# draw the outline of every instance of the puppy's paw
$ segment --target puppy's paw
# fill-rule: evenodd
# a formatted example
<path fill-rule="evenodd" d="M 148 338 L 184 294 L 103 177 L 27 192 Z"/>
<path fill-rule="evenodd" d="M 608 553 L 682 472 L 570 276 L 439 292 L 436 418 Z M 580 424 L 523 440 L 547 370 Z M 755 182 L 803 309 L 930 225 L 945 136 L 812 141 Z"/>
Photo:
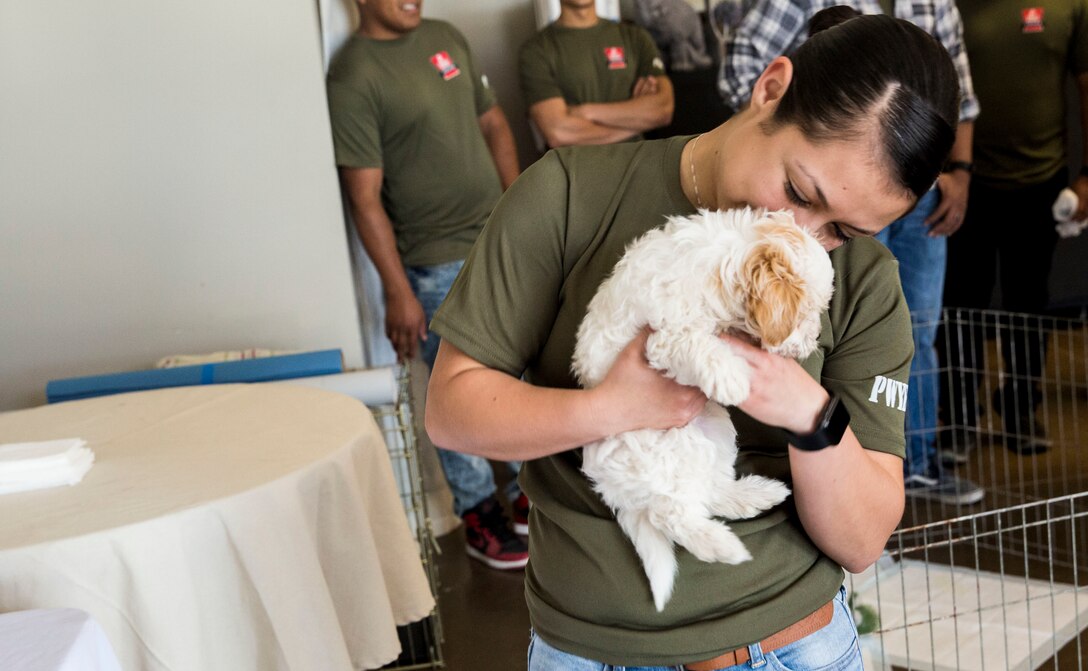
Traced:
<path fill-rule="evenodd" d="M 753 517 L 783 502 L 790 494 L 789 488 L 782 482 L 761 476 L 749 475 L 742 477 L 726 486 L 719 486 L 716 490 L 718 494 L 713 506 L 713 514 L 728 519 L 745 519 Z"/>
<path fill-rule="evenodd" d="M 693 555 L 702 561 L 732 564 L 738 564 L 749 560 L 753 557 L 736 534 L 726 526 L 721 524 L 716 524 L 713 529 L 708 527 L 705 533 L 700 534 L 692 539 L 692 543 L 685 547 Z"/>
<path fill-rule="evenodd" d="M 725 407 L 739 404 L 748 398 L 750 391 L 750 375 L 745 362 L 741 361 L 741 366 L 717 366 L 704 383 L 702 390 L 707 396 Z"/>

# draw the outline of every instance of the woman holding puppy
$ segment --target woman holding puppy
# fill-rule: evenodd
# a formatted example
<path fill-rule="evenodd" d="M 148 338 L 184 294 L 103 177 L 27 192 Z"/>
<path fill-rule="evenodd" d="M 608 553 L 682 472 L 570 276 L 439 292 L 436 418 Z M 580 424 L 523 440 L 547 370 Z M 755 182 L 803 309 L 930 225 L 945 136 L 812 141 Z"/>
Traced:
<path fill-rule="evenodd" d="M 791 58 L 777 58 L 757 80 L 749 107 L 704 136 L 552 151 L 528 169 L 501 200 L 432 326 L 443 340 L 430 382 L 426 423 L 433 440 L 450 448 L 501 460 L 526 460 L 519 482 L 532 502 L 526 593 L 533 629 L 529 670 L 658 669 L 705 671 L 769 663 L 769 669 L 861 669 L 856 630 L 842 596 L 843 568 L 858 572 L 874 562 L 903 514 L 904 401 L 912 347 L 909 316 L 893 259 L 871 236 L 912 208 L 935 180 L 954 140 L 959 91 L 953 63 L 940 45 L 915 25 L 885 16 L 862 16 L 845 21 L 808 39 Z M 578 390 L 570 370 L 575 335 L 588 303 L 629 242 L 673 215 L 746 206 L 793 210 L 798 224 L 819 236 L 835 268 L 835 290 L 815 354 L 800 362 L 775 356 L 739 339 L 723 336 L 752 366 L 751 396 L 732 412 L 741 438 L 737 471 L 782 479 L 794 495 L 760 517 L 730 523 L 754 558 L 739 565 L 700 562 L 679 547 L 675 594 L 661 613 L 656 610 L 633 547 L 580 469 L 580 445 L 627 430 L 682 426 L 701 411 L 706 399 L 698 390 L 678 385 L 649 368 L 642 353 L 647 333 L 629 344 L 599 387 Z"/>

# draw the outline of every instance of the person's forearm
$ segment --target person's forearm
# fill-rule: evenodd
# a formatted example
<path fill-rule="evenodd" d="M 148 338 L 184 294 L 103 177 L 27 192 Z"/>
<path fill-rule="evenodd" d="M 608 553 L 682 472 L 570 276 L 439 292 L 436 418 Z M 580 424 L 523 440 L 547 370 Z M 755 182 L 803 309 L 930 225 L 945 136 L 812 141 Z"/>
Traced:
<path fill-rule="evenodd" d="M 895 457 L 865 450 L 848 429 L 840 444 L 813 452 L 807 452 L 791 447 L 789 453 L 794 495 L 801 521 L 807 533 L 821 550 L 849 571 L 860 572 L 873 563 L 880 555 L 888 539 L 902 517 L 904 502 L 902 474 L 902 461 Z"/>
<path fill-rule="evenodd" d="M 559 119 L 552 119 L 547 122 L 536 123 L 547 143 L 552 148 L 571 145 L 582 145 L 609 144 L 626 140 L 635 136 L 639 132 L 628 129 L 602 125 L 586 119 L 567 115 Z"/>
<path fill-rule="evenodd" d="M 1078 205 L 1072 216 L 1073 221 L 1081 221 L 1088 217 L 1088 174 L 1085 170 L 1088 165 L 1088 73 L 1081 73 L 1076 75 L 1076 85 L 1078 90 L 1080 103 L 1080 118 L 1083 144 L 1082 165 L 1080 172 L 1072 177 L 1070 185 L 1078 197 Z"/>
<path fill-rule="evenodd" d="M 481 367 L 464 370 L 448 378 L 431 377 L 425 413 L 425 425 L 431 440 L 444 448 L 499 460 L 527 460 L 573 449 L 608 435 L 607 414 L 597 410 L 593 391 L 537 387 L 495 370 Z"/>
<path fill-rule="evenodd" d="M 500 178 L 503 190 L 509 187 L 516 179 L 520 173 L 520 167 L 513 135 L 505 116 L 497 106 L 490 110 L 481 117 L 481 129 Z"/>
<path fill-rule="evenodd" d="M 381 280 L 383 291 L 387 299 L 403 296 L 414 295 L 409 282 L 397 248 L 392 224 L 382 209 L 360 207 L 353 204 L 352 209 L 353 218 L 361 243 L 375 267 Z"/>
<path fill-rule="evenodd" d="M 940 191 L 940 203 L 926 218 L 925 222 L 930 228 L 927 235 L 931 237 L 949 236 L 957 232 L 963 223 L 968 206 L 969 191 L 971 179 L 971 170 L 958 166 L 941 173 L 938 177 L 937 185 Z M 973 121 L 962 121 L 957 125 L 956 138 L 949 156 L 950 162 L 971 164 L 973 152 Z"/>
<path fill-rule="evenodd" d="M 1088 167 L 1088 73 L 1081 73 L 1076 76 L 1076 84 L 1079 95 L 1080 107 L 1080 115 L 1082 143 L 1082 163 Z"/>
<path fill-rule="evenodd" d="M 624 101 L 608 103 L 589 103 L 578 106 L 576 115 L 602 125 L 630 130 L 639 133 L 667 125 L 672 121 L 674 101 L 671 87 L 662 83 L 662 89 L 651 95 L 637 96 Z"/>
<path fill-rule="evenodd" d="M 972 163 L 973 149 L 973 133 L 974 121 L 961 121 L 957 126 L 955 140 L 949 156 L 949 161 L 956 161 L 968 163 Z"/>

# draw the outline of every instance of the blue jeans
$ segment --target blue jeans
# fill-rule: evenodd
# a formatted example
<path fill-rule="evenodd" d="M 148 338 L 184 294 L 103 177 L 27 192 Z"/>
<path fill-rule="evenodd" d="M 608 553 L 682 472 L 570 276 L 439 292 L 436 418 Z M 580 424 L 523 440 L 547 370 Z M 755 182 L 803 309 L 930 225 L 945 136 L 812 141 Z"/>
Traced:
<path fill-rule="evenodd" d="M 437 452 L 453 496 L 455 514 L 461 516 L 470 509 L 496 493 L 496 485 L 490 464 L 486 458 L 456 452 L 438 447 Z M 429 324 L 451 287 L 464 262 L 457 261 L 431 266 L 409 266 L 404 269 L 413 291 L 423 308 Z M 428 368 L 432 368 L 436 357 L 440 340 L 437 334 L 428 330 L 426 340 L 421 343 L 421 356 Z M 506 492 L 510 498 L 519 494 L 516 477 L 512 477 Z M 521 462 L 508 462 L 512 474 L 516 476 Z"/>
<path fill-rule="evenodd" d="M 845 601 L 845 589 L 841 588 L 836 598 L 833 619 L 827 626 L 795 642 L 772 651 L 763 651 L 759 643 L 748 646 L 751 659 L 745 664 L 726 667 L 722 671 L 750 671 L 754 669 L 769 671 L 863 671 L 862 656 L 853 618 Z M 528 671 L 683 671 L 683 665 L 643 667 L 604 664 L 561 651 L 553 647 L 533 632 L 531 636 L 528 652 Z"/>
<path fill-rule="evenodd" d="M 899 275 L 911 316 L 915 352 L 910 371 L 906 425 L 906 458 L 904 466 L 906 475 L 932 473 L 937 467 L 936 453 L 937 413 L 939 402 L 939 369 L 935 343 L 941 316 L 947 253 L 947 237 L 929 237 L 925 219 L 939 206 L 940 190 L 932 188 L 907 215 L 893 223 L 876 236 L 899 260 Z"/>

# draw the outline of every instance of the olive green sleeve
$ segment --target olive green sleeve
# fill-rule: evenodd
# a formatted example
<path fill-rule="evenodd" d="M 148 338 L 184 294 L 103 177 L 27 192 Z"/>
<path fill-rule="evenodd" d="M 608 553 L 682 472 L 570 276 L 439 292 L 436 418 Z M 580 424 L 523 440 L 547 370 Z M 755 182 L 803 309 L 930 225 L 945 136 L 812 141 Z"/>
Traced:
<path fill-rule="evenodd" d="M 657 46 L 647 31 L 641 27 L 633 26 L 634 32 L 632 37 L 638 57 L 637 72 L 637 77 L 652 76 L 665 76 L 664 64 Z"/>
<path fill-rule="evenodd" d="M 380 135 L 380 126 L 381 110 L 374 97 L 361 94 L 338 82 L 329 82 L 327 91 L 336 165 L 353 168 L 379 168 L 383 166 L 383 153 Z"/>
<path fill-rule="evenodd" d="M 526 106 L 529 107 L 543 100 L 558 97 L 563 98 L 563 93 L 558 80 L 554 71 L 553 61 L 544 45 L 544 41 L 539 34 L 522 45 L 519 54 L 518 66 L 520 87 Z"/>
<path fill-rule="evenodd" d="M 857 253 L 866 245 L 873 247 L 863 253 L 850 254 L 847 261 L 836 264 L 838 279 L 830 313 L 834 344 L 824 363 L 821 379 L 826 388 L 842 397 L 851 415 L 851 428 L 864 448 L 904 456 L 905 450 L 904 428 L 910 367 L 914 351 L 910 314 L 902 291 L 896 261 L 874 240 L 860 239 L 849 243 Z"/>
<path fill-rule="evenodd" d="M 463 268 L 431 324 L 432 330 L 480 363 L 518 377 L 537 355 L 553 326 L 559 305 L 560 290 L 565 278 L 563 266 L 569 176 L 555 152 L 550 152 L 526 170 L 501 198 L 469 255 Z"/>

